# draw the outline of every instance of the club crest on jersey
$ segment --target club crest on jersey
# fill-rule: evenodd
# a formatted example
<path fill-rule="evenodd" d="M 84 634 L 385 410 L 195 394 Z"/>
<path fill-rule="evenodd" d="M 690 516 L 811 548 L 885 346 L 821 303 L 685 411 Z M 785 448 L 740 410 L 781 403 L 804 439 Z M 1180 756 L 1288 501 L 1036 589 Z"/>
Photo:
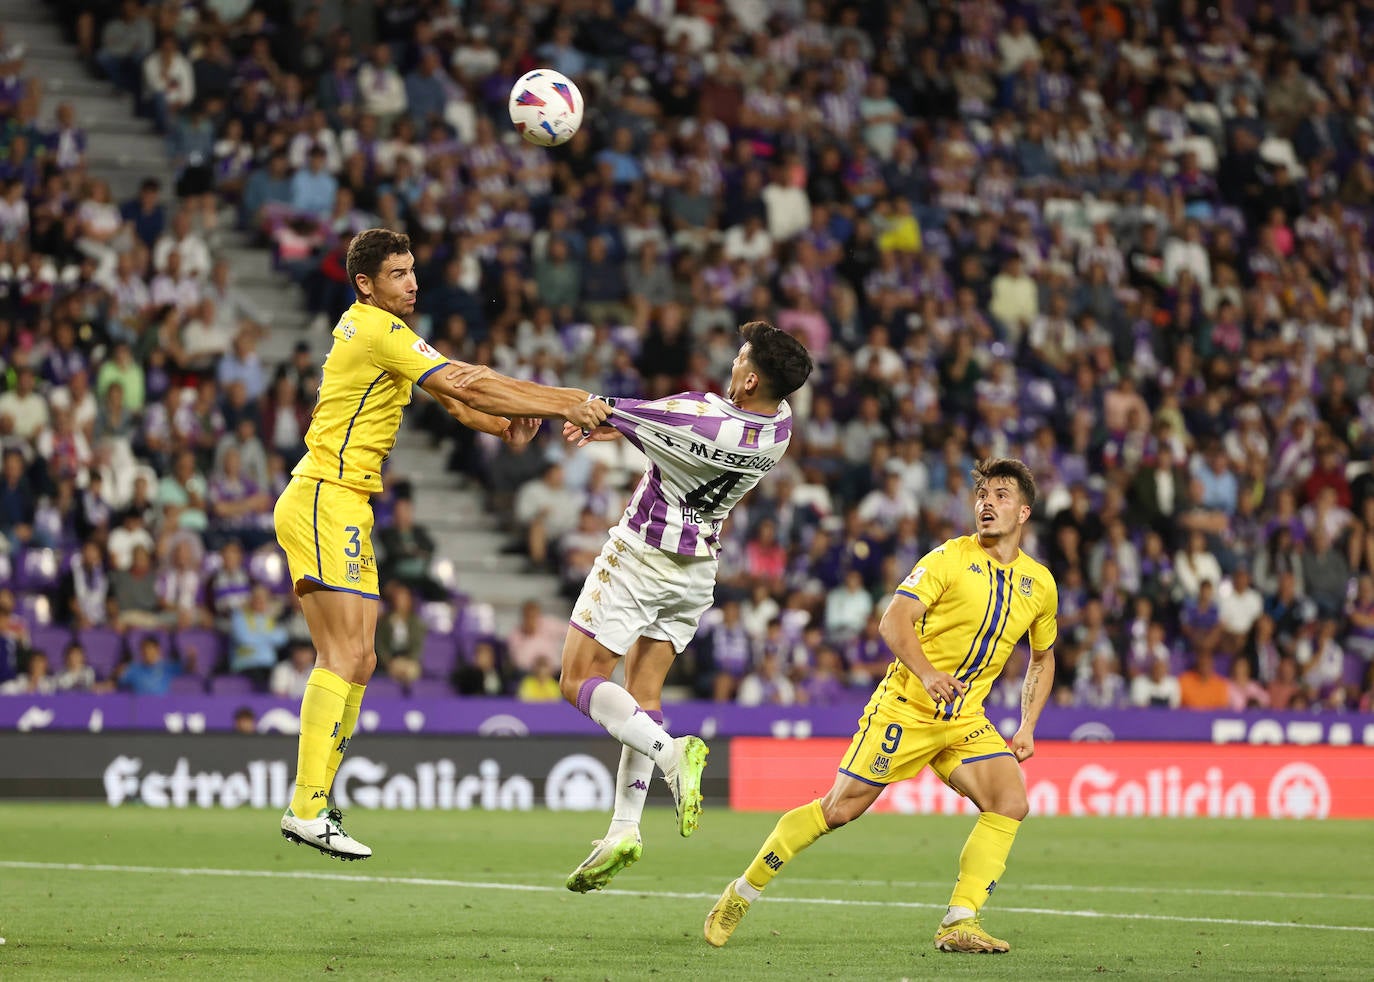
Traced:
<path fill-rule="evenodd" d="M 755 427 L 746 427 L 744 431 L 742 447 L 757 448 L 759 443 L 760 430 Z"/>
<path fill-rule="evenodd" d="M 361 563 L 357 561 L 347 561 L 345 573 L 347 581 L 354 583 L 360 582 L 361 578 Z"/>
<path fill-rule="evenodd" d="M 870 772 L 875 775 L 881 776 L 887 774 L 889 770 L 891 761 L 890 755 L 876 754 L 870 768 Z"/>
<path fill-rule="evenodd" d="M 1020 577 L 1018 589 L 1021 594 L 1029 599 L 1032 596 L 1033 582 L 1032 576 L 1024 575 Z"/>

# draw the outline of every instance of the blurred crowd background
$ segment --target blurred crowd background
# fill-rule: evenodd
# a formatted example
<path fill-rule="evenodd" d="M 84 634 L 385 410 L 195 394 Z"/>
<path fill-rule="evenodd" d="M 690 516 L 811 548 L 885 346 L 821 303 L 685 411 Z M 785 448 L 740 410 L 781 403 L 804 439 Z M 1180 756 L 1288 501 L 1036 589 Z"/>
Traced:
<path fill-rule="evenodd" d="M 920 2 L 573 0 L 558 3 L 266 0 L 53 2 L 84 63 L 162 131 L 177 177 L 118 202 L 87 164 L 82 122 L 25 69 L 23 47 L 0 41 L 0 534 L 0 691 L 300 692 L 313 655 L 271 534 L 271 505 L 299 454 L 319 374 L 307 344 L 286 364 L 264 364 L 256 349 L 273 319 L 243 298 L 216 249 L 223 228 L 249 229 L 304 294 L 320 334 L 352 300 L 342 257 L 352 233 L 381 223 L 411 234 L 422 288 L 414 326 L 443 352 L 525 378 L 621 396 L 722 389 L 743 320 L 764 317 L 805 340 L 819 370 L 791 402 L 799 421 L 787 459 L 728 522 L 717 603 L 671 680 L 680 694 L 749 704 L 858 699 L 891 659 L 876 630 L 885 599 L 924 551 L 971 528 L 969 468 L 982 455 L 1019 455 L 1035 469 L 1041 492 L 1026 545 L 1059 579 L 1058 704 L 1368 712 L 1374 675 L 1374 372 L 1370 242 L 1374 179 L 1374 4 L 1351 2 Z M 422 396 L 409 413 L 459 473 L 481 482 L 531 567 L 557 571 L 568 596 L 532 598 L 509 633 L 472 614 L 402 483 L 376 503 L 385 608 L 377 639 L 384 691 L 553 698 L 567 607 L 644 463 L 620 441 L 570 453 L 551 431 L 519 453 L 463 432 Z M 566 147 L 545 151 L 516 140 L 505 113 L 512 80 L 541 65 L 573 77 L 589 105 L 583 130 Z M 993 699 L 1016 705 L 1022 666 L 1011 663 Z"/>

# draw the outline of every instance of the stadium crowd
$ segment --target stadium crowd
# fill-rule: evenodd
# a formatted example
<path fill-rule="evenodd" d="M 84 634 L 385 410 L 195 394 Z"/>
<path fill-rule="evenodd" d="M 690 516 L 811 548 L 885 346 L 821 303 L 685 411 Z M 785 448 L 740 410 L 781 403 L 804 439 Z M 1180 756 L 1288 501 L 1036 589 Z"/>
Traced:
<path fill-rule="evenodd" d="M 318 374 L 306 347 L 286 366 L 264 365 L 255 350 L 268 319 L 241 298 L 215 248 L 226 215 L 270 246 L 280 269 L 302 284 L 320 332 L 352 300 L 342 255 L 353 232 L 382 223 L 412 235 L 421 286 L 416 328 L 444 352 L 518 376 L 621 396 L 721 389 L 743 320 L 761 316 L 802 337 L 821 369 L 792 402 L 799 421 L 788 457 L 725 530 L 718 600 L 674 680 L 703 698 L 825 703 L 864 692 L 890 659 L 875 629 L 885 597 L 927 549 L 970 528 L 969 466 L 982 455 L 1022 456 L 1041 484 L 1028 551 L 1046 561 L 1060 584 L 1059 704 L 1336 710 L 1374 709 L 1374 377 L 1370 239 L 1374 197 L 1374 10 L 1356 2 L 906 2 L 595 0 L 543 4 L 214 0 L 200 5 L 54 1 L 83 57 L 165 133 L 177 181 L 117 203 L 84 162 L 88 142 L 68 106 L 46 106 L 16 47 L 0 48 L 0 345 L 7 390 L 0 397 L 0 529 L 9 545 L 9 589 L 0 593 L 0 682 L 8 692 L 119 685 L 139 692 L 300 688 L 311 655 L 271 540 L 270 506 L 299 450 Z M 387 594 L 377 651 L 396 689 L 550 698 L 565 622 L 531 603 L 509 638 L 474 624 L 434 572 L 435 548 L 402 490 L 379 502 L 378 547 Z M 461 432 L 427 402 L 411 411 L 423 428 L 454 443 L 451 467 L 480 477 L 531 559 L 575 591 L 642 466 L 621 441 L 570 452 L 551 434 L 522 452 Z M 504 121 L 511 82 L 540 64 L 573 76 L 589 104 L 584 128 L 553 152 L 519 142 Z M 1015 705 L 1021 672 L 1011 664 L 993 700 Z"/>

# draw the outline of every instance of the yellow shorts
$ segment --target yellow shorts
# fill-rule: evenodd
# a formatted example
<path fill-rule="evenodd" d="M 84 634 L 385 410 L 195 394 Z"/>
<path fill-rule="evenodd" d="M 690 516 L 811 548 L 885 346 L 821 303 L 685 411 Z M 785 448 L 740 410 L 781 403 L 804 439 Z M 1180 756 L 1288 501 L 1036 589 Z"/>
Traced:
<path fill-rule="evenodd" d="M 274 525 L 278 542 L 286 554 L 293 584 L 298 588 L 302 581 L 310 581 L 331 589 L 379 600 L 376 560 L 370 539 L 374 518 L 369 496 L 329 482 L 294 476 L 274 506 Z"/>
<path fill-rule="evenodd" d="M 840 772 L 870 785 L 883 786 L 914 777 L 928 765 L 948 785 L 951 773 L 960 765 L 999 756 L 1015 756 L 990 719 L 980 715 L 946 721 L 919 718 L 909 707 L 901 696 L 880 685 L 866 707 L 850 746 L 841 759 Z"/>

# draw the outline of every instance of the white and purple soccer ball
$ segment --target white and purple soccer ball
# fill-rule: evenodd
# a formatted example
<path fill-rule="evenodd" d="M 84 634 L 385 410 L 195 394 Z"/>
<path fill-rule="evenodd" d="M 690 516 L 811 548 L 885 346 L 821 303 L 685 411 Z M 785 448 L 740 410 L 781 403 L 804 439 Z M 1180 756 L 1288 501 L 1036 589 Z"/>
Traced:
<path fill-rule="evenodd" d="M 583 98 L 576 85 L 564 75 L 551 69 L 541 68 L 527 73 L 516 82 L 509 97 L 509 115 L 517 131 L 528 141 L 537 145 L 548 147 L 561 145 L 571 139 L 581 125 L 584 108 Z"/>

